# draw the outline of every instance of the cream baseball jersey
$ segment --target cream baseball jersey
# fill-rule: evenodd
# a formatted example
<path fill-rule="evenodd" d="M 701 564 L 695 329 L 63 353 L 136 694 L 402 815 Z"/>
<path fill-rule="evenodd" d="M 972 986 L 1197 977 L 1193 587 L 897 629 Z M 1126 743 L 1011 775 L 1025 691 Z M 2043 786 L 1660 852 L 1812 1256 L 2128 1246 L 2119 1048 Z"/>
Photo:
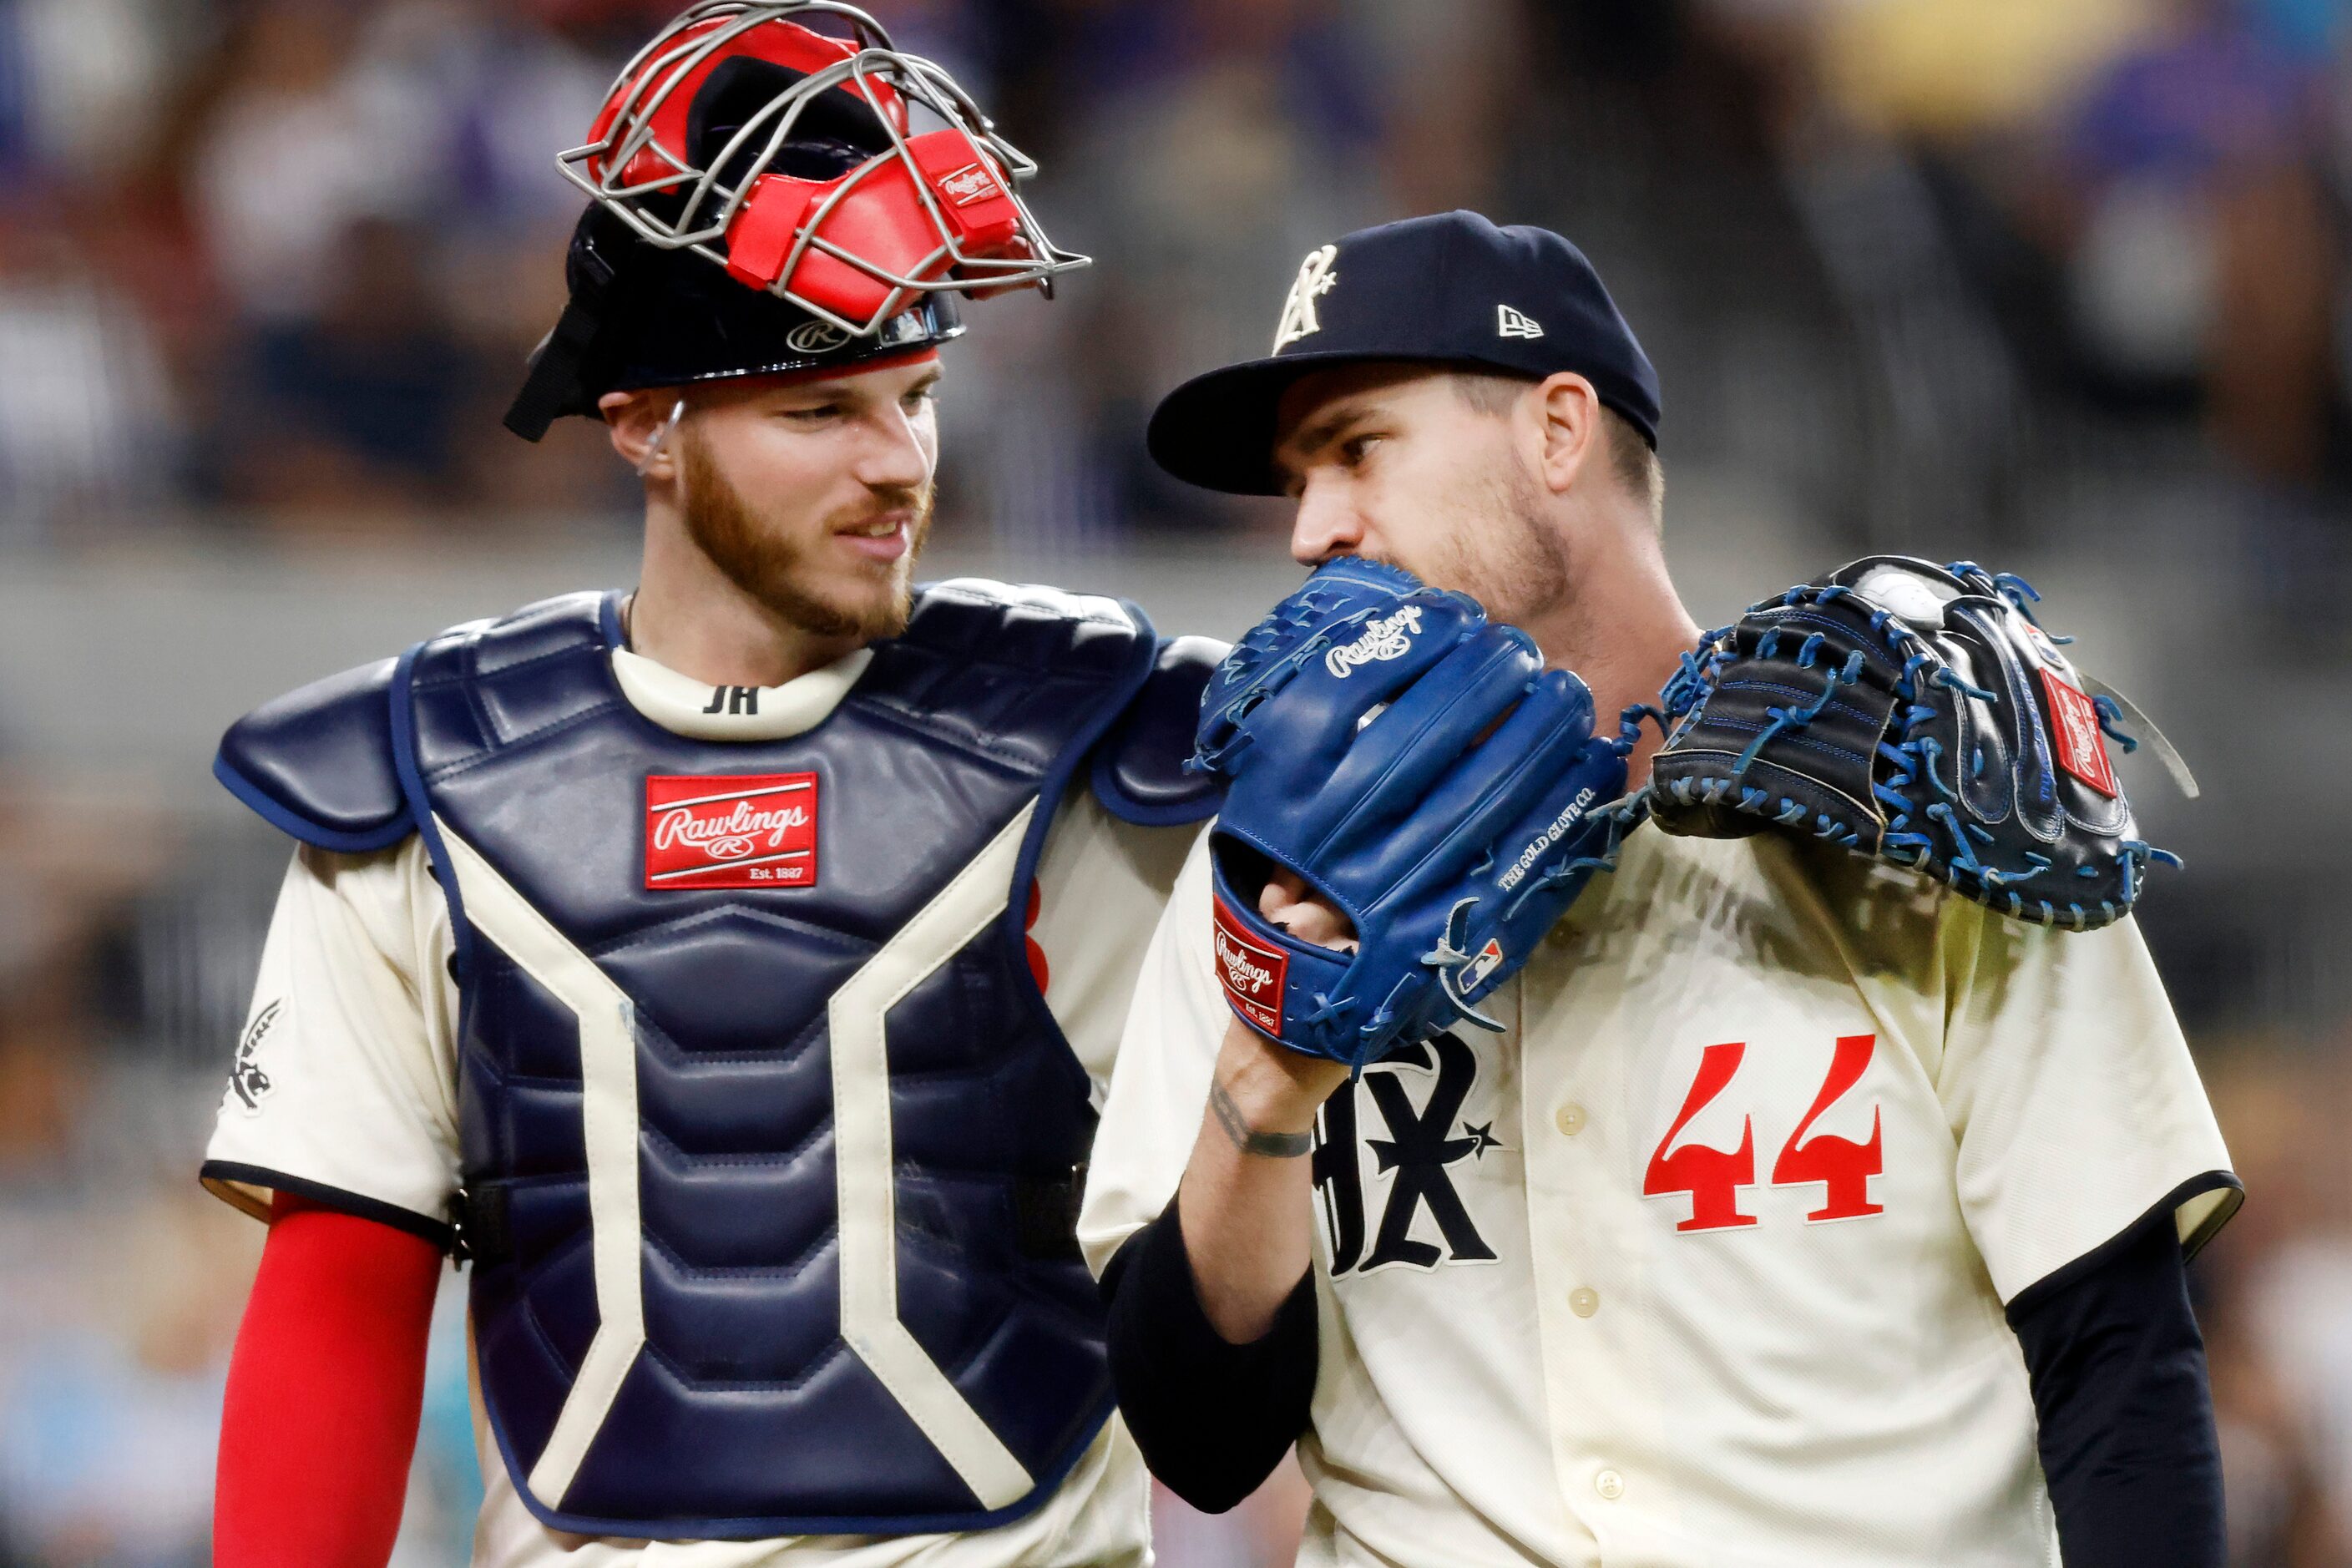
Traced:
<path fill-rule="evenodd" d="M 1639 830 L 1489 1008 L 1507 1031 L 1458 1030 L 1372 1067 L 1325 1105 L 1314 1151 L 1320 1363 L 1302 1461 L 1317 1494 L 1302 1563 L 1764 1568 L 2054 1563 L 2057 1538 L 2035 1451 L 2035 1411 L 2003 1304 L 2161 1206 L 2193 1247 L 2224 1222 L 2240 1194 L 2196 1072 L 2136 927 L 2069 934 L 2006 922 L 1905 872 L 1772 836 L 1706 841 Z M 1170 1201 L 1191 1150 L 1228 1013 L 1214 970 L 1204 835 L 1153 938 L 1097 1139 L 1080 1234 L 1096 1269 Z"/>
<path fill-rule="evenodd" d="M 442 1221 L 458 1185 L 457 993 L 448 909 L 419 837 L 367 855 L 300 848 L 288 872 L 268 937 L 251 1012 L 207 1153 L 207 1165 L 273 1173 L 292 1190 L 327 1190 L 335 1203 L 393 1221 Z M 1008 1525 L 971 1533 L 670 1542 L 580 1538 L 542 1525 L 522 1504 L 489 1430 L 476 1383 L 476 1427 L 487 1491 L 475 1548 L 477 1568 L 611 1568 L 623 1563 L 710 1568 L 819 1563 L 846 1568 L 1008 1568 L 1013 1564 L 1146 1563 L 1148 1483 L 1139 1458 L 1115 1416 L 1045 1503 Z M 1082 787 L 1066 795 L 1037 865 L 1029 934 L 1049 1010 L 1102 1098 L 1140 955 L 1193 830 L 1137 826 L 1116 818 Z M 611 654 L 616 680 L 632 707 L 665 729 L 699 740 L 760 740 L 795 735 L 825 719 L 866 668 L 866 651 L 779 688 L 710 688 L 625 649 Z M 795 875 L 809 853 L 791 778 L 759 778 L 656 801 L 647 826 L 647 877 L 716 862 L 697 845 L 724 842 L 730 868 L 772 866 L 779 876 Z M 215 1181 L 221 1196 L 263 1214 L 268 1194 L 256 1184 Z"/>

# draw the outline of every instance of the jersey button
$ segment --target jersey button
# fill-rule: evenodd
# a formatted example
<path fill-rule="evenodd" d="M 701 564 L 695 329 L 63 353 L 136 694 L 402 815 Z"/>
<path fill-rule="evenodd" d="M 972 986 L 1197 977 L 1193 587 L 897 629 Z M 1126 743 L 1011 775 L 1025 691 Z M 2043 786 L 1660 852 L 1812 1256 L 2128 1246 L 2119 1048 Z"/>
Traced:
<path fill-rule="evenodd" d="M 1595 1478 L 1594 1484 L 1596 1491 L 1605 1500 L 1615 1500 L 1622 1497 L 1625 1484 L 1621 1474 L 1612 1469 L 1601 1469 Z"/>
<path fill-rule="evenodd" d="M 1588 1319 L 1595 1315 L 1601 1303 L 1597 1291 L 1590 1288 L 1579 1288 L 1569 1294 L 1569 1304 L 1572 1312 L 1579 1317 Z"/>
<path fill-rule="evenodd" d="M 1559 1131 L 1566 1136 L 1575 1136 L 1582 1131 L 1587 1123 L 1587 1113 L 1580 1105 L 1572 1102 L 1562 1105 L 1556 1113 L 1555 1121 Z"/>

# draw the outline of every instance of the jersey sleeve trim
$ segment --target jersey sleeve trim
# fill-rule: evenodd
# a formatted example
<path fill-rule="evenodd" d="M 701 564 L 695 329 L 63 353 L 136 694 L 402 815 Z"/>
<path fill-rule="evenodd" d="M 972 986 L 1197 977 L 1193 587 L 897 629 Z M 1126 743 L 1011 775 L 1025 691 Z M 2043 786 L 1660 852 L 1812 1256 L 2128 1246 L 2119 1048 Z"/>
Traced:
<path fill-rule="evenodd" d="M 419 1237 L 446 1251 L 450 1248 L 456 1231 L 447 1220 L 431 1218 L 401 1206 L 305 1178 L 243 1163 L 211 1160 L 200 1166 L 199 1180 L 205 1189 L 247 1215 L 267 1222 L 270 1207 L 252 1189 L 289 1193 L 355 1217 L 374 1221 Z"/>
<path fill-rule="evenodd" d="M 2037 1304 L 2096 1270 L 2129 1242 L 2134 1233 L 2156 1215 L 2172 1214 L 2185 1260 L 2190 1258 L 2218 1234 L 2242 1205 L 2245 1194 L 2242 1181 L 2228 1170 L 2213 1170 L 2184 1181 L 2096 1247 L 2067 1262 L 2018 1292 L 2007 1305 L 2006 1315 L 2013 1324 L 2021 1314 L 2031 1313 Z"/>

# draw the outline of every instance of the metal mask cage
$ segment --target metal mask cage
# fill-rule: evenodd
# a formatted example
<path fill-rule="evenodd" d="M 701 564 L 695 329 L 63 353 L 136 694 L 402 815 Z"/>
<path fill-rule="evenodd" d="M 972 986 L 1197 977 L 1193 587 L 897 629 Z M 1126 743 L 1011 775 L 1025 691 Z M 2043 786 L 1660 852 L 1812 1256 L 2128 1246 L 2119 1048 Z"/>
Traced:
<path fill-rule="evenodd" d="M 691 250 L 724 268 L 729 259 L 719 248 L 758 183 L 787 148 L 804 111 L 824 94 L 846 88 L 872 111 L 891 143 L 849 173 L 802 217 L 792 247 L 769 292 L 854 336 L 867 337 L 907 307 L 908 295 L 1038 287 L 1050 297 L 1055 276 L 1091 264 L 1091 258 L 1054 247 L 1015 186 L 1036 173 L 1036 164 L 996 132 L 971 97 L 934 62 L 895 49 L 882 26 L 865 11 L 836 0 L 702 0 L 679 15 L 622 68 L 604 101 L 602 138 L 558 154 L 558 168 L 572 184 L 625 222 L 643 241 L 658 248 Z M 824 15 L 847 22 L 856 40 L 847 58 L 804 76 L 752 113 L 702 168 L 691 162 L 690 148 L 664 145 L 655 121 L 683 82 L 747 34 L 775 22 L 793 24 Z M 974 158 L 1000 172 L 997 183 L 1015 211 L 1016 237 L 1028 256 L 993 257 L 967 254 L 909 146 L 908 104 L 920 104 L 967 142 Z M 903 274 L 821 236 L 827 217 L 893 158 L 902 164 L 940 245 Z M 853 320 L 789 287 L 812 248 L 890 289 L 868 319 Z M 669 171 L 629 184 L 625 174 L 647 153 Z M 756 141 L 759 148 L 731 184 L 721 177 Z M 647 208 L 656 196 L 678 201 L 675 218 Z"/>

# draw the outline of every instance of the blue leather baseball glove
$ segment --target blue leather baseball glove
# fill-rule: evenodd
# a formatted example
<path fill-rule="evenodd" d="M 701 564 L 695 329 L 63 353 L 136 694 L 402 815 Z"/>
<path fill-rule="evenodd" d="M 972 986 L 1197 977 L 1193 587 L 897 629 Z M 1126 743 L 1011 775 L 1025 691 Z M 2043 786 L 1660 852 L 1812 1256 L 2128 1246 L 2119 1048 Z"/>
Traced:
<path fill-rule="evenodd" d="M 1396 568 L 1346 559 L 1328 564 L 1238 644 L 1205 692 L 1194 764 L 1226 780 L 1227 798 L 1213 836 L 1217 970 L 1235 1015 L 1255 1030 L 1295 1049 L 1359 1067 L 1463 1021 L 1496 1029 L 1476 1004 L 1516 972 L 1594 872 L 1609 865 L 1625 824 L 1626 739 L 1596 739 L 1591 694 L 1573 674 L 1547 670 L 1531 639 L 1515 628 L 1489 625 L 1475 600 L 1428 588 Z M 1259 895 L 1276 869 L 1291 872 L 1353 922 L 1359 945 L 1346 952 L 1300 940 L 1259 915 Z"/>

